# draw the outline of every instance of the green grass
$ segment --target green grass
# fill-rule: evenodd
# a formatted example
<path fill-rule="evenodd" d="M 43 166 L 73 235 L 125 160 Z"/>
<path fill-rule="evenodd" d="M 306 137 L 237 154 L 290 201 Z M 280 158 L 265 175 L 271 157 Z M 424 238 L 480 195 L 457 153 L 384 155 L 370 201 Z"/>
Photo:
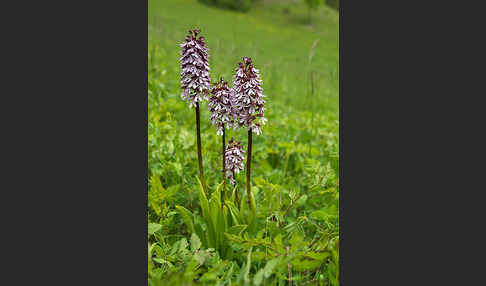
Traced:
<path fill-rule="evenodd" d="M 287 285 L 290 272 L 293 285 L 339 285 L 339 181 L 338 54 L 338 19 L 336 11 L 323 7 L 313 15 L 313 26 L 307 25 L 307 9 L 301 1 L 260 1 L 246 14 L 205 6 L 194 0 L 149 0 L 148 103 L 148 160 L 149 176 L 148 205 L 148 267 L 149 285 Z M 216 128 L 211 125 L 207 103 L 201 104 L 201 134 L 204 174 L 209 190 L 208 201 L 200 198 L 200 188 L 196 179 L 199 175 L 196 148 L 195 112 L 180 97 L 180 45 L 189 29 L 200 27 L 210 50 L 211 77 L 214 82 L 220 75 L 230 82 L 238 61 L 244 56 L 249 56 L 260 70 L 266 97 L 265 116 L 268 120 L 261 135 L 253 137 L 251 184 L 256 210 L 252 212 L 243 204 L 236 207 L 236 217 L 226 216 L 216 188 L 221 182 L 221 137 L 216 135 Z M 247 146 L 246 130 L 227 130 L 226 141 L 233 137 Z M 236 178 L 241 201 L 246 202 L 245 172 L 241 172 Z M 315 75 L 315 95 L 311 98 L 308 74 L 312 71 Z M 310 46 L 319 38 L 313 61 L 309 62 Z M 229 198 L 230 205 L 235 201 Z"/>
<path fill-rule="evenodd" d="M 338 62 L 338 15 L 336 11 L 323 6 L 313 15 L 315 20 L 312 27 L 307 24 L 307 7 L 300 1 L 266 1 L 258 2 L 249 13 L 243 13 L 219 9 L 201 4 L 195 0 L 149 0 L 149 42 L 162 46 L 171 58 L 178 58 L 180 50 L 178 44 L 182 42 L 188 30 L 197 27 L 201 29 L 210 51 L 211 76 L 214 81 L 221 76 L 230 81 L 238 62 L 245 56 L 251 57 L 256 66 L 260 69 L 263 81 L 264 92 L 267 96 L 269 107 L 276 101 L 295 106 L 300 109 L 313 109 L 322 112 L 338 113 Z M 178 61 L 173 61 L 167 67 L 171 72 L 168 76 L 168 84 L 178 85 Z M 310 97 L 309 71 L 315 71 L 316 85 L 315 98 Z M 319 40 L 312 61 L 308 62 L 310 50 L 315 40 Z M 284 13 L 284 8 L 289 9 L 289 14 Z"/>

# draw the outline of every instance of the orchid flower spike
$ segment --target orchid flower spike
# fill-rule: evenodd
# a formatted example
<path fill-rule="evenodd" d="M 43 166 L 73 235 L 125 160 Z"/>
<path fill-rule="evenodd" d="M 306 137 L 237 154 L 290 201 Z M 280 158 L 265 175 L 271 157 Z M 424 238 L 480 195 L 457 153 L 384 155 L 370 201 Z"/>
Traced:
<path fill-rule="evenodd" d="M 225 152 L 226 177 L 230 180 L 231 184 L 235 184 L 234 174 L 239 172 L 244 169 L 244 162 L 243 164 L 244 158 L 243 153 L 245 153 L 240 142 L 235 141 L 231 138 Z"/>
<path fill-rule="evenodd" d="M 196 105 L 196 103 L 207 99 L 207 95 L 209 92 L 210 85 L 208 55 L 208 49 L 204 41 L 204 37 L 197 35 L 201 32 L 197 29 L 193 29 L 186 37 L 184 43 L 180 44 L 182 57 L 180 58 L 182 71 L 181 76 L 182 99 L 189 102 L 189 107 L 191 108 Z"/>
<path fill-rule="evenodd" d="M 224 128 L 228 128 L 232 127 L 235 121 L 235 116 L 236 116 L 233 104 L 233 91 L 223 79 L 222 77 L 218 82 L 213 83 L 213 87 L 212 88 L 208 106 L 211 113 L 211 118 L 212 124 L 217 126 L 217 135 L 222 135 Z"/>
<path fill-rule="evenodd" d="M 267 120 L 264 116 L 264 104 L 265 102 L 262 87 L 261 88 L 262 83 L 259 72 L 254 66 L 251 59 L 247 57 L 243 57 L 243 63 L 240 62 L 235 75 L 233 88 L 234 92 L 235 110 L 237 117 L 237 124 L 239 128 L 245 126 L 250 130 L 258 135 L 261 134 L 261 125 L 265 124 Z"/>

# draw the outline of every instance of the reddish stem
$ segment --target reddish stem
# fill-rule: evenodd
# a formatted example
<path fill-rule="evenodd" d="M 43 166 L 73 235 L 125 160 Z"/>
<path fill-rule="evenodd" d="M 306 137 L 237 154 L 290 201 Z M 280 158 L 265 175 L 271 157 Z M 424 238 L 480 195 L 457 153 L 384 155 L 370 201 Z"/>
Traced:
<path fill-rule="evenodd" d="M 222 145 L 222 168 L 223 186 L 223 191 L 221 195 L 222 197 L 221 199 L 223 203 L 221 204 L 224 204 L 226 183 L 225 178 L 225 156 L 225 128 L 223 123 Z"/>
<path fill-rule="evenodd" d="M 200 174 L 201 182 L 206 193 L 207 193 L 203 172 L 202 153 L 201 148 L 200 127 L 200 117 L 199 104 L 200 103 L 196 102 L 196 113 L 197 141 L 197 145 L 198 159 Z"/>
<path fill-rule="evenodd" d="M 247 185 L 247 192 L 249 209 L 252 210 L 251 202 L 250 197 L 251 199 L 251 185 L 250 181 L 251 175 L 251 163 L 252 143 L 252 132 L 250 127 L 248 130 L 248 148 L 247 167 L 246 177 Z"/>

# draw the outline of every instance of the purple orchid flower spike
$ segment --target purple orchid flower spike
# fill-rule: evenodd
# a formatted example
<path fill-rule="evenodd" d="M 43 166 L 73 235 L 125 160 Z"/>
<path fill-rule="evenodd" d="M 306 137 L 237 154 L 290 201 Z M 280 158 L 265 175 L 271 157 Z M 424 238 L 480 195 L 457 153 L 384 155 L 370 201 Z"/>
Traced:
<path fill-rule="evenodd" d="M 243 153 L 245 153 L 242 147 L 241 142 L 238 142 L 231 138 L 225 152 L 225 162 L 227 167 L 226 172 L 226 177 L 230 180 L 231 184 L 235 185 L 236 181 L 235 180 L 235 174 L 236 174 L 243 170 L 244 167 L 243 163 L 244 159 Z"/>
<path fill-rule="evenodd" d="M 251 188 L 251 164 L 252 142 L 252 133 L 259 135 L 262 133 L 260 126 L 266 124 L 266 119 L 264 116 L 264 104 L 265 102 L 262 87 L 261 88 L 262 81 L 259 72 L 253 65 L 251 58 L 245 57 L 243 59 L 243 63 L 239 62 L 236 71 L 233 88 L 235 94 L 234 99 L 237 118 L 237 126 L 242 127 L 246 126 L 248 129 L 248 150 L 246 179 L 247 183 L 247 193 L 249 209 L 253 209 L 251 202 L 252 197 Z"/>
<path fill-rule="evenodd" d="M 190 108 L 195 107 L 196 111 L 197 146 L 199 167 L 201 180 L 204 189 L 207 194 L 207 187 L 205 183 L 203 172 L 202 153 L 200 133 L 200 117 L 199 102 L 200 102 L 206 99 L 209 92 L 210 84 L 208 56 L 208 50 L 204 41 L 204 37 L 198 36 L 201 30 L 196 29 L 189 31 L 189 35 L 186 36 L 184 43 L 180 44 L 182 57 L 180 58 L 182 71 L 181 76 L 182 99 L 188 101 Z"/>
<path fill-rule="evenodd" d="M 239 66 L 236 70 L 234 83 L 235 105 L 236 113 L 238 118 L 237 123 L 237 127 L 247 126 L 249 130 L 251 130 L 258 135 L 261 134 L 261 126 L 265 124 L 267 120 L 264 116 L 265 107 L 264 106 L 265 101 L 264 99 L 263 90 L 261 86 L 262 82 L 259 72 L 254 66 L 251 59 L 247 57 L 243 57 L 243 63 L 238 63 Z"/>
<path fill-rule="evenodd" d="M 181 87 L 182 89 L 181 98 L 189 102 L 189 107 L 191 108 L 203 100 L 207 99 L 207 95 L 210 87 L 209 66 L 208 57 L 209 59 L 208 50 L 204 41 L 204 37 L 197 35 L 201 32 L 197 29 L 190 31 L 184 42 L 179 46 L 182 48 L 180 62 L 181 60 Z"/>
<path fill-rule="evenodd" d="M 222 135 L 225 128 L 230 128 L 234 125 L 236 113 L 235 112 L 233 98 L 233 89 L 229 87 L 227 83 L 222 78 L 217 82 L 213 83 L 213 85 L 209 99 L 208 107 L 211 113 L 211 120 L 213 125 L 217 126 L 217 135 Z"/>

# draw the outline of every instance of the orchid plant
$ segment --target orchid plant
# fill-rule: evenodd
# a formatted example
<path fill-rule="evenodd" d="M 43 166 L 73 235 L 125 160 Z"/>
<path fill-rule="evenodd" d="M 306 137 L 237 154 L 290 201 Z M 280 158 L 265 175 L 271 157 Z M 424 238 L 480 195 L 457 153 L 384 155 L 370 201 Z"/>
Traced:
<path fill-rule="evenodd" d="M 261 125 L 266 124 L 266 119 L 264 116 L 264 99 L 263 90 L 261 86 L 262 82 L 259 72 L 252 63 L 251 58 L 245 57 L 243 59 L 243 63 L 239 62 L 236 70 L 233 89 L 235 96 L 234 100 L 237 118 L 238 127 L 247 127 L 248 131 L 248 154 L 246 168 L 247 166 L 246 178 L 248 202 L 249 207 L 252 208 L 251 203 L 251 163 L 252 141 L 252 133 L 261 134 Z"/>
<path fill-rule="evenodd" d="M 201 180 L 205 190 L 206 188 L 203 171 L 201 140 L 200 135 L 200 115 L 199 102 L 207 99 L 207 95 L 209 92 L 210 85 L 208 55 L 208 50 L 204 41 L 204 37 L 198 36 L 201 30 L 195 29 L 189 32 L 184 41 L 180 46 L 182 49 L 181 53 L 182 57 L 180 58 L 182 71 L 181 76 L 182 99 L 188 101 L 190 108 L 195 107 L 196 111 L 197 148 L 198 152 L 198 160 Z"/>
<path fill-rule="evenodd" d="M 181 77 L 182 99 L 189 102 L 189 108 L 196 107 L 196 115 L 197 145 L 201 183 L 207 192 L 204 179 L 200 133 L 200 116 L 199 103 L 205 100 L 209 101 L 208 106 L 211 113 L 211 123 L 217 127 L 217 135 L 222 135 L 222 169 L 223 185 L 222 202 L 225 195 L 226 177 L 236 190 L 235 174 L 243 169 L 244 151 L 240 142 L 236 142 L 232 137 L 227 148 L 225 144 L 225 130 L 232 127 L 236 130 L 242 127 L 246 127 L 248 131 L 248 155 L 246 163 L 246 177 L 248 204 L 250 210 L 255 210 L 251 202 L 252 198 L 251 187 L 251 168 L 252 134 L 260 135 L 262 132 L 261 128 L 266 122 L 264 115 L 264 96 L 259 72 L 254 66 L 250 57 L 246 57 L 239 63 L 234 76 L 232 89 L 222 77 L 210 87 L 209 67 L 208 58 L 209 58 L 208 49 L 198 28 L 190 31 L 181 47 Z"/>
<path fill-rule="evenodd" d="M 213 83 L 213 85 L 210 96 L 208 106 L 211 113 L 211 121 L 213 125 L 216 125 L 217 129 L 217 135 L 222 135 L 222 166 L 223 186 L 223 190 L 222 195 L 224 198 L 225 192 L 225 186 L 226 182 L 225 177 L 225 149 L 225 129 L 233 126 L 236 116 L 233 104 L 233 90 L 229 87 L 227 81 L 226 83 L 222 77 L 218 82 Z"/>
<path fill-rule="evenodd" d="M 235 173 L 238 173 L 244 169 L 243 163 L 244 159 L 243 153 L 245 153 L 242 147 L 241 142 L 236 141 L 232 138 L 231 138 L 225 152 L 224 156 L 226 168 L 226 178 L 228 178 L 234 189 L 237 203 L 239 204 L 238 191 L 237 193 L 236 186 Z"/>

